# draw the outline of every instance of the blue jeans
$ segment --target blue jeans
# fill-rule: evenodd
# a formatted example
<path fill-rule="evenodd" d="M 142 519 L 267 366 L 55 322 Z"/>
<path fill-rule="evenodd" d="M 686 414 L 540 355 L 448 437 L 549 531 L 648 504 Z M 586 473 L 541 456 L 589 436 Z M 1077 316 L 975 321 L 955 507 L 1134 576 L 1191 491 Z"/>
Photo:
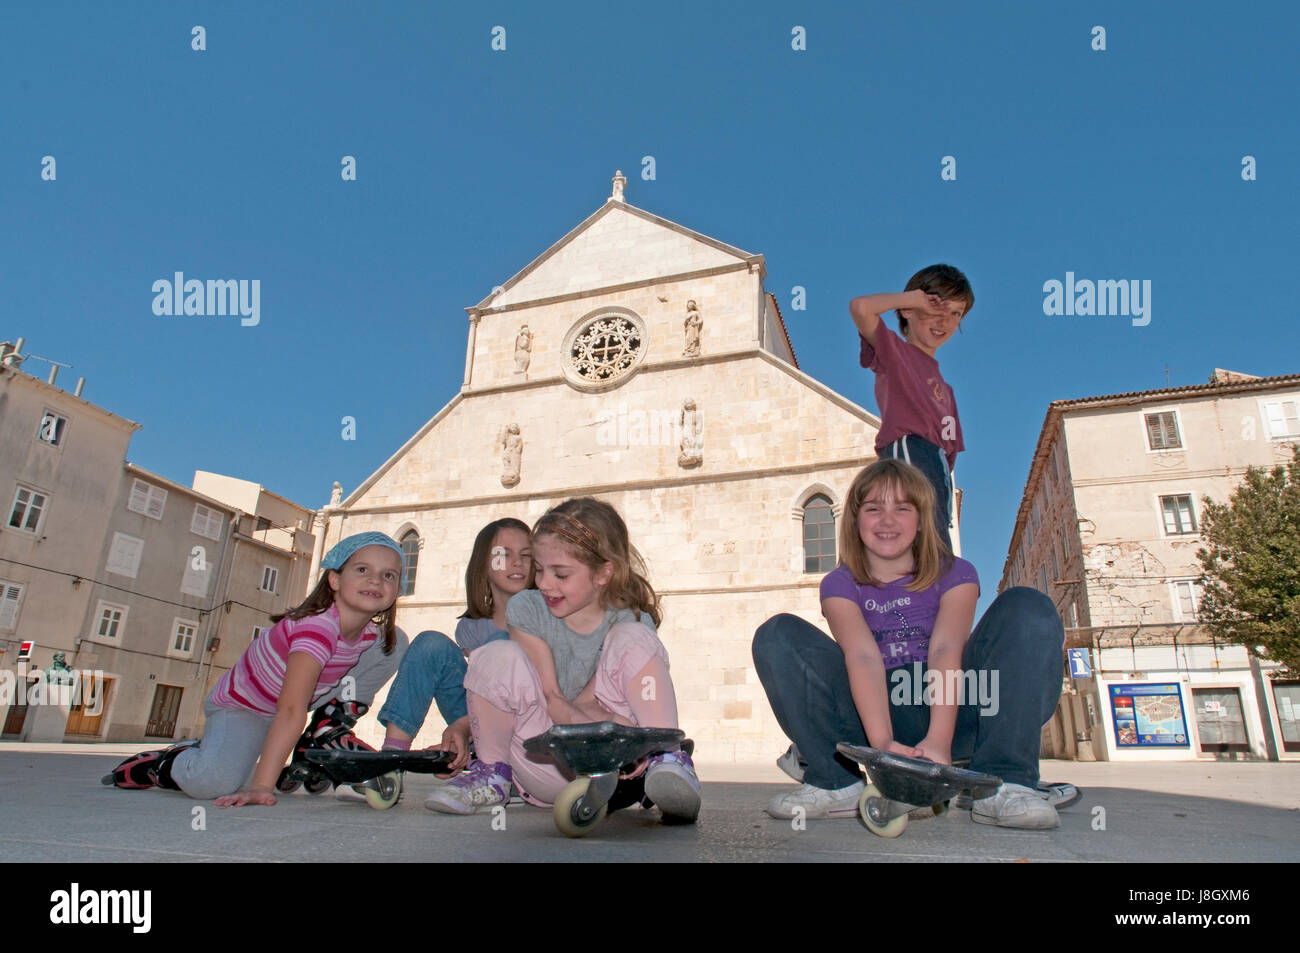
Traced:
<path fill-rule="evenodd" d="M 432 703 L 436 701 L 440 714 L 449 725 L 467 714 L 466 694 L 463 686 L 467 663 L 461 650 L 445 635 L 431 630 L 419 634 L 406 651 L 384 705 L 378 715 L 380 724 L 397 728 L 413 737 L 419 733 Z"/>
<path fill-rule="evenodd" d="M 998 775 L 1005 781 L 1032 787 L 1037 784 L 1041 728 L 1053 715 L 1061 691 L 1064 628 L 1049 598 L 1036 590 L 1016 586 L 999 595 L 975 627 L 963 651 L 962 665 L 979 689 L 970 691 L 959 709 L 951 749 L 953 759 L 970 758 L 972 769 Z M 869 744 L 852 696 L 842 650 L 837 643 L 812 624 L 796 616 L 781 613 L 759 627 L 752 646 L 755 666 L 778 722 L 807 763 L 804 782 L 823 789 L 840 789 L 862 778 L 858 764 L 835 753 L 836 743 Z M 929 726 L 929 706 L 916 700 L 920 682 L 915 670 L 905 667 L 886 671 L 894 740 L 911 746 L 923 740 Z"/>
<path fill-rule="evenodd" d="M 952 517 L 952 483 L 946 457 L 941 448 L 917 436 L 908 434 L 879 451 L 879 457 L 902 459 L 921 470 L 933 487 L 936 497 L 935 523 L 941 537 L 951 551 L 952 546 L 950 532 Z"/>

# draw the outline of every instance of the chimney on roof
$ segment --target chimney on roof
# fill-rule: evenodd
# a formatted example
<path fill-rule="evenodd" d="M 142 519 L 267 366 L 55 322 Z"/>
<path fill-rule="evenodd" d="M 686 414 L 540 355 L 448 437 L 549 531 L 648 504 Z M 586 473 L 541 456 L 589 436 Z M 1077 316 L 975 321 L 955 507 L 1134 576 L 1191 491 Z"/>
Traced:
<path fill-rule="evenodd" d="M 58 364 L 52 364 L 47 383 L 54 386 L 58 371 Z"/>
<path fill-rule="evenodd" d="M 74 396 L 81 397 L 85 382 L 85 377 L 79 377 L 74 393 Z"/>
<path fill-rule="evenodd" d="M 1215 368 L 1209 380 L 1209 384 L 1221 384 L 1262 379 L 1258 376 L 1219 368 Z"/>

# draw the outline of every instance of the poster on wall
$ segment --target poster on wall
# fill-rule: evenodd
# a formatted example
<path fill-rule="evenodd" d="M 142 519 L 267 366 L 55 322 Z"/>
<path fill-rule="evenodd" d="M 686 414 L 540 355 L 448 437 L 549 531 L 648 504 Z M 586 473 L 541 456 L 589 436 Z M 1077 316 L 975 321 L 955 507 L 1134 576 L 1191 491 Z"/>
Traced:
<path fill-rule="evenodd" d="M 1188 747 L 1189 742 L 1179 685 L 1171 683 L 1117 685 L 1109 686 L 1116 742 L 1119 747 Z"/>

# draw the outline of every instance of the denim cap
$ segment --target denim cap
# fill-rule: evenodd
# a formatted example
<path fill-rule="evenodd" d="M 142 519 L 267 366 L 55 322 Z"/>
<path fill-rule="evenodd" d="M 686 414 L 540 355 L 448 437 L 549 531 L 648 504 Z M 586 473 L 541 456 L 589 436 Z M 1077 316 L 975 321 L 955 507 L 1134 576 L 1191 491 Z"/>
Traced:
<path fill-rule="evenodd" d="M 405 555 L 399 544 L 385 533 L 371 531 L 355 534 L 342 540 L 330 549 L 323 558 L 320 566 L 321 570 L 340 570 L 346 561 L 357 551 L 367 546 L 376 545 L 388 547 L 397 553 L 401 561 L 403 578 L 405 571 Z"/>

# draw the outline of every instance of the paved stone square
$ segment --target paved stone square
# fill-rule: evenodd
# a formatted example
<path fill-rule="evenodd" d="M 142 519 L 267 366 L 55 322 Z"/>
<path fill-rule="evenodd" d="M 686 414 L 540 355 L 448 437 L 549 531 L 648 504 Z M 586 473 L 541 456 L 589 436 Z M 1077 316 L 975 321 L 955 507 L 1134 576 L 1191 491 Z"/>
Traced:
<path fill-rule="evenodd" d="M 306 862 L 352 860 L 383 862 L 524 861 L 683 862 L 851 862 L 980 861 L 1003 862 L 1293 862 L 1300 858 L 1300 764 L 1188 762 L 1150 765 L 1044 762 L 1044 778 L 1072 780 L 1086 791 L 1081 802 L 1061 813 L 1061 828 L 1048 832 L 1021 832 L 974 824 L 966 811 L 910 824 L 902 836 L 890 841 L 872 835 L 853 819 L 809 821 L 804 828 L 766 816 L 762 806 L 789 781 L 771 765 L 701 765 L 705 804 L 697 825 L 670 827 L 659 824 L 656 811 L 619 811 L 584 840 L 567 839 L 555 829 L 549 810 L 513 805 L 495 823 L 491 813 L 462 817 L 435 814 L 422 806 L 433 779 L 410 775 L 403 799 L 390 811 L 377 812 L 360 803 L 297 793 L 268 808 L 223 809 L 170 792 L 118 790 L 101 786 L 98 779 L 137 745 L 28 745 L 0 743 L 0 773 L 6 780 L 0 802 L 0 862 Z"/>

